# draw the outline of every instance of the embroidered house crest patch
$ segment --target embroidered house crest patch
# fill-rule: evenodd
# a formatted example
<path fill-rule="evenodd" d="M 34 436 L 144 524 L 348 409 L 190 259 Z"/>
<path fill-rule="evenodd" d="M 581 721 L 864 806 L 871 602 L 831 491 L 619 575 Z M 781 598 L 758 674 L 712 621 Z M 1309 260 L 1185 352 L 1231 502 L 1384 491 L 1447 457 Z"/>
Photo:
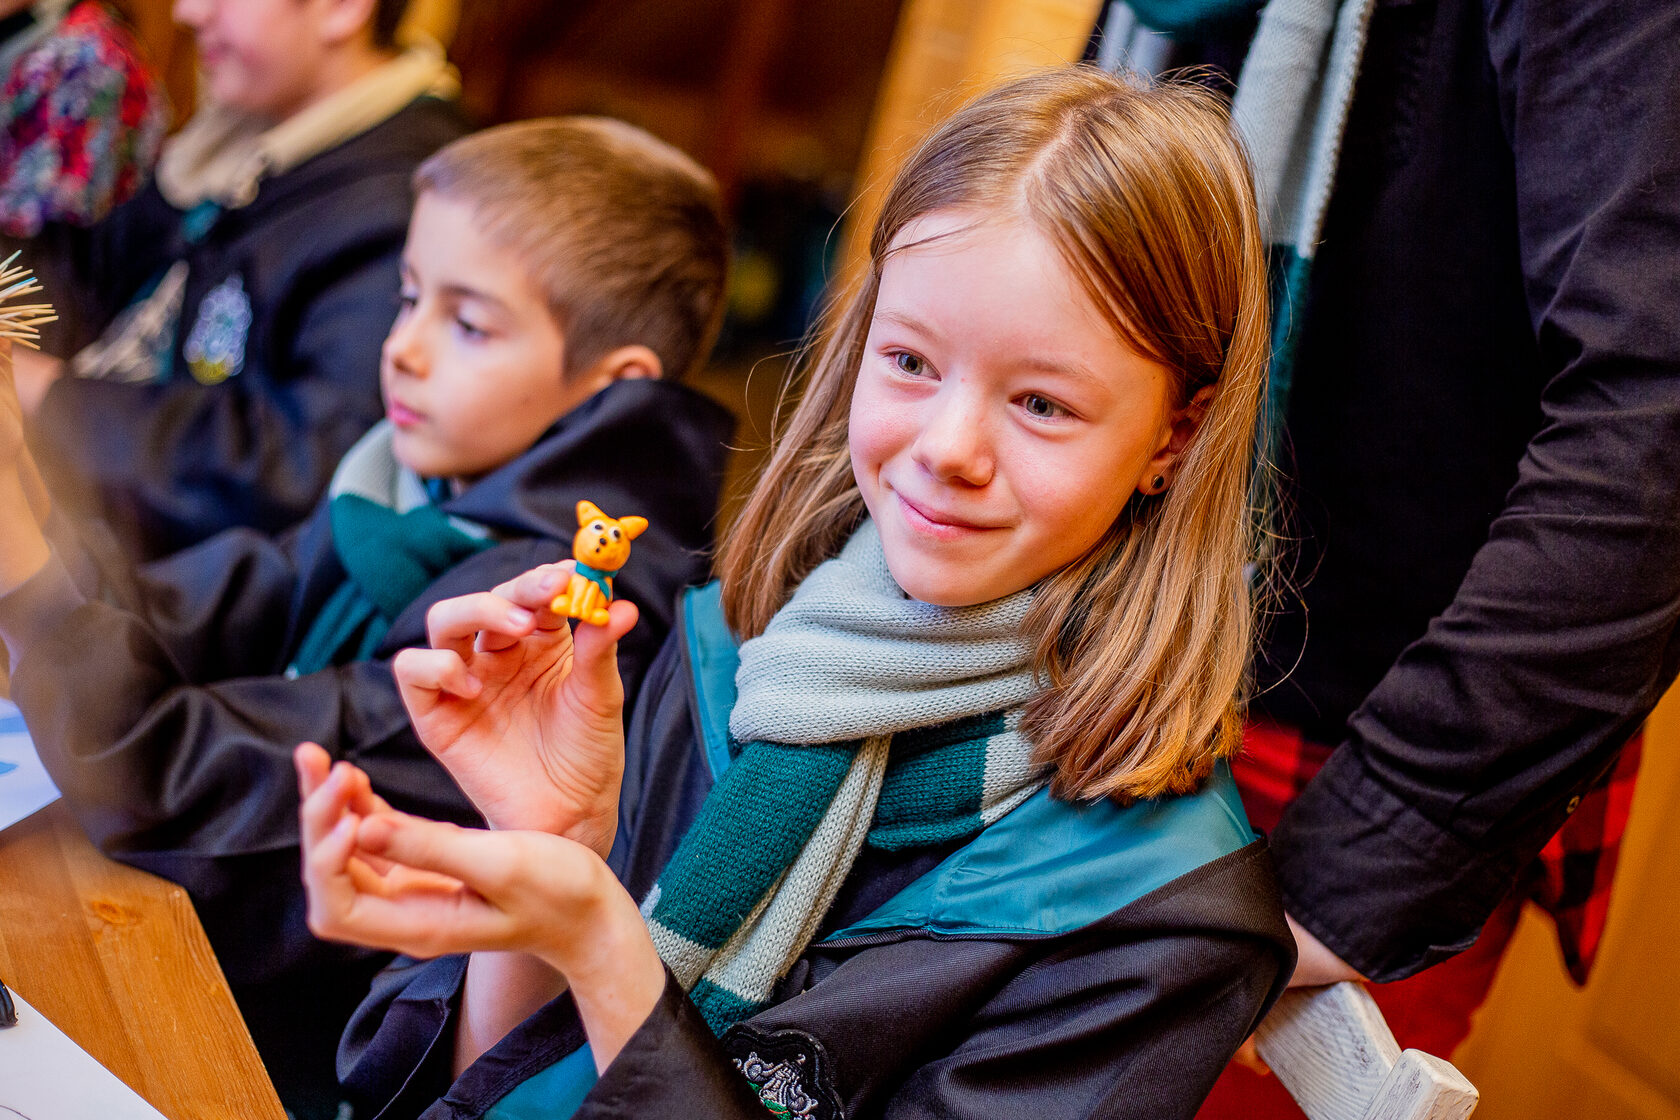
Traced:
<path fill-rule="evenodd" d="M 195 380 L 206 385 L 218 384 L 239 373 L 243 367 L 247 339 L 252 319 L 251 305 L 240 275 L 236 273 L 208 292 L 199 305 L 198 317 L 183 347 L 183 355 Z"/>
<path fill-rule="evenodd" d="M 843 1120 L 843 1111 L 833 1083 L 832 1062 L 816 1037 L 794 1029 L 767 1032 L 739 1023 L 724 1034 L 721 1045 L 772 1116 L 780 1120 Z"/>

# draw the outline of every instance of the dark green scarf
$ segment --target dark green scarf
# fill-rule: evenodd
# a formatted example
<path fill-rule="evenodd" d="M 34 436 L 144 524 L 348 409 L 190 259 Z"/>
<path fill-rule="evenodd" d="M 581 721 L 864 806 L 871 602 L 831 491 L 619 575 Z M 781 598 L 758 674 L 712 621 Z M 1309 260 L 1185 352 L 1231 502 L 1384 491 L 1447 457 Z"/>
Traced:
<path fill-rule="evenodd" d="M 390 446 L 394 430 L 387 421 L 373 428 L 340 462 L 329 489 L 329 513 L 334 549 L 348 577 L 316 614 L 286 674 L 293 677 L 369 658 L 385 637 L 392 622 L 442 574 L 494 542 L 483 528 L 446 514 L 434 503 L 442 495 L 437 480 L 430 486 L 394 459 Z"/>

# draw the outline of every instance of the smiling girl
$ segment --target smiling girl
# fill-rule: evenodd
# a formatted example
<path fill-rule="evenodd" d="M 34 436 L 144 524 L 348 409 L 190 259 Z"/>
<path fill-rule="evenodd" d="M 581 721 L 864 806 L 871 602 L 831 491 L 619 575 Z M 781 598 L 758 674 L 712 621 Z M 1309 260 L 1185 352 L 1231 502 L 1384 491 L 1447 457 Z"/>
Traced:
<path fill-rule="evenodd" d="M 429 649 L 400 654 L 395 671 L 418 732 L 494 827 L 468 831 L 389 811 L 355 769 L 307 745 L 298 750 L 311 924 L 320 934 L 439 958 L 389 970 L 352 1025 L 339 1056 L 351 1090 L 392 1115 L 519 1118 L 581 1116 L 1188 1116 L 1283 982 L 1293 959 L 1263 845 L 1249 829 L 1221 759 L 1233 751 L 1250 634 L 1251 454 L 1267 354 L 1264 267 L 1247 165 L 1218 99 L 1190 87 L 1138 88 L 1104 73 L 1078 68 L 1023 79 L 969 104 L 920 148 L 895 180 L 871 240 L 871 268 L 821 332 L 801 401 L 720 555 L 721 582 L 691 592 L 625 733 L 612 644 L 635 624 L 636 607 L 619 601 L 607 626 L 568 628 L 539 610 L 565 573 L 558 565 L 432 609 Z"/>

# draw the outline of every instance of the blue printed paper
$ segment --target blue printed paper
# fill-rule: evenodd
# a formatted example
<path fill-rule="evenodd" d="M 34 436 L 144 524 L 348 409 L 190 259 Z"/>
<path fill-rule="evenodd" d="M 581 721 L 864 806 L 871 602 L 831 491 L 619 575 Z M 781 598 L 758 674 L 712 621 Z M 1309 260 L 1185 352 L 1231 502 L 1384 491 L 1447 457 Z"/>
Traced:
<path fill-rule="evenodd" d="M 40 761 L 24 721 L 17 708 L 6 701 L 0 699 L 0 830 L 9 827 L 59 798 L 60 794 Z"/>

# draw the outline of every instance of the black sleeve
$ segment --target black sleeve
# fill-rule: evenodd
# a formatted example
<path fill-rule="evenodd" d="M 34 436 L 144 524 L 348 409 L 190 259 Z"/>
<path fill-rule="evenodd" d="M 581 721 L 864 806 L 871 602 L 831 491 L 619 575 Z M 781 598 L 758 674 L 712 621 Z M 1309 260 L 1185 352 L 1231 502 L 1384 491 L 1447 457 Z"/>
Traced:
<path fill-rule="evenodd" d="M 392 226 L 363 244 L 344 245 L 319 266 L 299 271 L 286 302 L 258 309 L 273 321 L 254 325 L 247 369 L 222 384 L 207 387 L 183 375 L 153 385 L 64 378 L 52 387 L 32 425 L 32 441 L 41 454 L 44 469 L 107 520 L 138 555 L 156 556 L 181 548 L 237 524 L 275 533 L 299 521 L 320 497 L 340 457 L 381 415 L 378 381 L 379 352 L 396 308 L 401 226 Z M 352 198 L 323 200 L 325 205 L 354 205 Z"/>
<path fill-rule="evenodd" d="M 1526 295 L 1541 355 L 1552 374 L 1542 394 L 1543 425 L 1526 448 L 1516 483 L 1450 606 L 1402 656 L 1350 720 L 1351 737 L 1285 815 L 1272 840 L 1287 909 L 1340 956 L 1375 980 L 1399 980 L 1468 946 L 1522 867 L 1561 824 L 1573 797 L 1591 786 L 1676 675 L 1680 662 L 1675 623 L 1680 614 L 1680 219 L 1680 6 L 1607 0 L 1561 5 L 1524 0 L 1485 0 L 1487 37 L 1514 163 Z"/>
<path fill-rule="evenodd" d="M 250 855 L 286 850 L 295 861 L 298 802 L 290 752 L 306 738 L 366 769 L 379 791 L 410 810 L 460 820 L 465 798 L 415 740 L 386 662 L 361 662 L 295 679 L 259 674 L 196 684 L 183 675 L 177 657 L 142 618 L 118 606 L 84 597 L 56 561 L 0 602 L 0 630 L 12 654 L 12 697 L 23 712 L 43 762 L 92 840 L 108 854 L 176 880 L 202 900 L 230 888 L 222 868 Z"/>
<path fill-rule="evenodd" d="M 43 343 L 57 356 L 66 358 L 96 338 L 147 282 L 164 273 L 179 247 L 180 214 L 165 202 L 154 181 L 99 221 L 86 227 L 53 222 L 23 250 L 23 261 L 35 269 L 46 290 L 41 298 L 54 305 L 62 320 L 43 330 Z"/>

